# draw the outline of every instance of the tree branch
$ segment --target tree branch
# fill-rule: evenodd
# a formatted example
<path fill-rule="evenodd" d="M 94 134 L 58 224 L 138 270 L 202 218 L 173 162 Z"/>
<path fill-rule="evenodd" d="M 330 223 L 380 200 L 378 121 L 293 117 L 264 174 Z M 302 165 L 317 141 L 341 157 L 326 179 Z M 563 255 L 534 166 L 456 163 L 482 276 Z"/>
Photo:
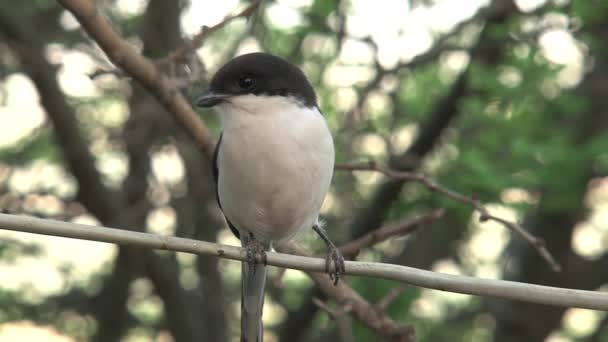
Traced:
<path fill-rule="evenodd" d="M 376 308 L 381 311 L 385 311 L 391 303 L 392 303 L 408 288 L 404 285 L 402 285 L 397 287 L 393 288 L 382 298 L 375 304 Z"/>
<path fill-rule="evenodd" d="M 381 227 L 345 244 L 339 247 L 339 248 L 343 255 L 353 258 L 357 256 L 361 249 L 372 246 L 381 242 L 385 241 L 394 236 L 403 236 L 411 233 L 420 227 L 421 225 L 430 223 L 442 217 L 444 213 L 444 209 L 438 209 L 426 214 L 417 216 L 413 218 L 408 218 L 402 221 Z"/>
<path fill-rule="evenodd" d="M 470 92 L 468 81 L 471 62 L 458 77 L 445 95 L 436 101 L 434 107 L 430 112 L 428 120 L 422 123 L 416 139 L 408 149 L 399 154 L 390 157 L 389 164 L 391 168 L 403 171 L 412 171 L 418 166 L 420 162 L 438 143 L 444 131 L 454 119 L 460 115 L 461 111 L 458 106 L 459 102 L 467 96 Z M 493 0 L 487 10 L 487 14 L 483 16 L 486 20 L 478 40 L 470 49 L 471 61 L 480 62 L 495 66 L 503 52 L 502 50 L 504 46 L 494 40 L 492 33 L 495 27 L 507 21 L 511 14 L 518 9 L 511 1 L 499 0 Z M 355 217 L 351 229 L 354 233 L 362 235 L 371 229 L 380 226 L 392 204 L 400 194 L 405 182 L 392 179 L 377 186 L 373 193 L 369 206 L 364 210 L 359 211 Z M 395 106 L 393 116 L 401 116 L 399 105 Z"/>
<path fill-rule="evenodd" d="M 560 272 L 562 268 L 548 250 L 543 240 L 533 235 L 523 228 L 520 224 L 503 219 L 494 215 L 490 214 L 486 207 L 481 204 L 480 201 L 473 197 L 463 195 L 447 188 L 443 187 L 423 174 L 404 171 L 397 171 L 378 164 L 373 161 L 367 162 L 336 164 L 335 170 L 358 171 L 374 171 L 379 172 L 392 179 L 400 181 L 414 181 L 422 184 L 432 191 L 440 193 L 454 200 L 467 204 L 480 213 L 480 223 L 491 220 L 500 223 L 515 233 L 519 235 L 536 249 L 537 253 L 541 256 L 554 272 Z"/>
<path fill-rule="evenodd" d="M 56 68 L 47 61 L 44 56 L 44 44 L 40 41 L 36 32 L 31 30 L 31 26 L 24 23 L 13 13 L 3 11 L 0 15 L 0 33 L 7 37 L 11 46 L 27 74 L 32 80 L 40 96 L 40 101 L 53 125 L 53 128 L 67 167 L 78 181 L 77 199 L 104 224 L 111 224 L 111 218 L 115 217 L 120 205 L 120 195 L 113 192 L 104 185 L 96 168 L 94 158 L 90 152 L 87 140 L 83 135 L 77 121 L 74 108 L 70 106 L 60 88 L 56 78 Z"/>
<path fill-rule="evenodd" d="M 374 304 L 370 303 L 361 296 L 344 282 L 336 283 L 324 273 L 318 273 L 320 271 L 308 270 L 313 272 L 308 274 L 326 295 L 335 299 L 340 306 L 344 307 L 348 307 L 355 317 L 376 333 L 384 337 L 387 341 L 406 342 L 415 340 L 415 331 L 413 327 L 400 325 L 394 321 L 384 312 L 378 309 Z M 293 243 L 278 245 L 277 248 L 280 252 L 287 252 L 291 254 L 284 254 L 285 255 L 305 257 L 311 260 L 321 260 L 310 256 L 307 250 Z M 326 269 L 324 265 L 322 272 Z"/>
<path fill-rule="evenodd" d="M 314 305 L 326 312 L 332 319 L 336 319 L 341 316 L 350 312 L 353 309 L 349 306 L 345 306 L 338 309 L 331 308 L 331 307 L 321 300 L 319 298 L 313 297 L 312 301 Z"/>
<path fill-rule="evenodd" d="M 203 122 L 193 110 L 190 104 L 171 80 L 162 74 L 157 66 L 139 53 L 116 33 L 106 18 L 100 13 L 92 2 L 88 0 L 57 0 L 73 14 L 86 31 L 98 44 L 112 62 L 121 68 L 155 96 L 156 100 L 160 102 L 182 127 L 194 140 L 206 156 L 211 158 L 214 148 L 214 142 L 209 131 Z"/>
<path fill-rule="evenodd" d="M 163 66 L 180 61 L 185 59 L 188 54 L 196 49 L 214 32 L 222 28 L 230 22 L 241 17 L 247 19 L 253 14 L 260 4 L 262 0 L 255 0 L 248 6 L 239 13 L 226 17 L 219 23 L 211 27 L 203 26 L 197 34 L 187 42 L 166 56 L 156 61 L 156 66 Z"/>
<path fill-rule="evenodd" d="M 444 274 L 397 265 L 381 263 L 346 261 L 346 274 L 381 278 L 426 288 L 452 292 L 567 307 L 574 307 L 608 311 L 608 293 L 545 286 L 498 280 Z M 247 261 L 247 253 L 243 248 L 189 239 L 118 229 L 78 224 L 13 215 L 0 214 L 0 229 L 104 242 L 212 256 L 242 261 Z M 275 266 L 296 269 L 309 272 L 325 273 L 325 259 L 269 252 L 267 256 L 267 264 Z"/>

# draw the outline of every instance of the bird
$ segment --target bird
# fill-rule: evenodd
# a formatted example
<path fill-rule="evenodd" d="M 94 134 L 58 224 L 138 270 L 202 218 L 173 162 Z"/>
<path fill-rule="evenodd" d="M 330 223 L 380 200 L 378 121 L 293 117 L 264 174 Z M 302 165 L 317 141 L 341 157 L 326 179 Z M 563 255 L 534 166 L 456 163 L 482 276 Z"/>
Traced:
<path fill-rule="evenodd" d="M 335 154 L 333 137 L 318 105 L 316 94 L 311 84 L 301 69 L 283 58 L 261 52 L 240 55 L 227 62 L 212 77 L 207 90 L 194 101 L 198 107 L 214 107 L 219 114 L 221 131 L 213 158 L 213 174 L 216 186 L 216 198 L 230 229 L 240 240 L 247 253 L 247 262 L 242 262 L 241 341 L 259 342 L 263 340 L 262 314 L 266 276 L 266 253 L 274 244 L 288 241 L 310 228 L 318 233 L 327 246 L 326 270 L 336 285 L 345 270 L 343 257 L 320 224 L 319 213 L 333 176 Z"/>

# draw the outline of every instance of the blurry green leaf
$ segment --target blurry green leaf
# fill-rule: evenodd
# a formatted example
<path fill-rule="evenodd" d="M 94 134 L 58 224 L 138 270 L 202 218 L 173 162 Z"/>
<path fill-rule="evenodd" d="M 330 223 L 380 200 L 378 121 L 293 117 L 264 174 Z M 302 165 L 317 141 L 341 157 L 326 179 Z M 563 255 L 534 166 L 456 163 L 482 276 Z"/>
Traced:
<path fill-rule="evenodd" d="M 43 128 L 24 138 L 12 146 L 0 149 L 0 161 L 8 164 L 19 165 L 23 165 L 34 160 L 44 159 L 42 160 L 54 161 L 58 160 L 58 152 L 53 139 L 52 135 L 48 129 Z"/>
<path fill-rule="evenodd" d="M 25 243 L 20 241 L 12 238 L 0 237 L 0 261 L 6 263 L 11 263 L 21 256 L 35 256 L 40 254 L 41 250 L 39 245 L 31 243 Z"/>
<path fill-rule="evenodd" d="M 565 114 L 570 116 L 579 114 L 588 109 L 590 105 L 589 101 L 585 98 L 566 92 L 556 98 L 554 101 L 555 106 L 560 110 L 560 113 Z"/>
<path fill-rule="evenodd" d="M 316 14 L 322 17 L 326 17 L 333 12 L 336 11 L 338 5 L 338 1 L 332 0 L 315 0 L 312 5 L 311 7 L 311 11 Z"/>

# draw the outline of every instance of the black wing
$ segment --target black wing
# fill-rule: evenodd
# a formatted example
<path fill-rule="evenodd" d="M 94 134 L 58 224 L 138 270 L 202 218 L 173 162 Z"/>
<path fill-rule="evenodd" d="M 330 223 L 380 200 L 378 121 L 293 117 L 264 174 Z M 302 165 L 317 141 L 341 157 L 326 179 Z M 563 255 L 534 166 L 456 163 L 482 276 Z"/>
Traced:
<path fill-rule="evenodd" d="M 219 137 L 217 144 L 214 151 L 212 164 L 212 172 L 215 184 L 216 199 L 219 206 L 223 213 L 223 209 L 220 201 L 218 188 L 219 174 L 219 170 L 217 161 L 218 157 L 219 148 L 222 141 L 223 135 L 223 131 Z M 236 237 L 240 239 L 239 231 L 230 221 L 224 213 L 225 217 L 230 229 Z"/>

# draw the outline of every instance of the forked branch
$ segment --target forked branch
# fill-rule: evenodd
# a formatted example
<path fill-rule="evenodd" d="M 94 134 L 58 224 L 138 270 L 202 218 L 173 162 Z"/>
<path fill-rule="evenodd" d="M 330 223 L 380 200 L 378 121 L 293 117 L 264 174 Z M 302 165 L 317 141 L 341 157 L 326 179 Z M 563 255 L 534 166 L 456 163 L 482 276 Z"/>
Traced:
<path fill-rule="evenodd" d="M 523 228 L 520 224 L 503 219 L 489 213 L 488 209 L 478 200 L 471 196 L 467 196 L 446 188 L 424 175 L 419 173 L 392 170 L 373 161 L 367 162 L 361 162 L 336 164 L 335 169 L 349 171 L 372 171 L 379 172 L 390 178 L 397 180 L 404 180 L 417 182 L 422 184 L 431 191 L 440 193 L 451 199 L 467 204 L 480 213 L 480 221 L 483 222 L 491 220 L 500 223 L 521 237 L 532 245 L 553 271 L 560 272 L 562 268 L 548 250 L 543 240 L 533 235 Z"/>

